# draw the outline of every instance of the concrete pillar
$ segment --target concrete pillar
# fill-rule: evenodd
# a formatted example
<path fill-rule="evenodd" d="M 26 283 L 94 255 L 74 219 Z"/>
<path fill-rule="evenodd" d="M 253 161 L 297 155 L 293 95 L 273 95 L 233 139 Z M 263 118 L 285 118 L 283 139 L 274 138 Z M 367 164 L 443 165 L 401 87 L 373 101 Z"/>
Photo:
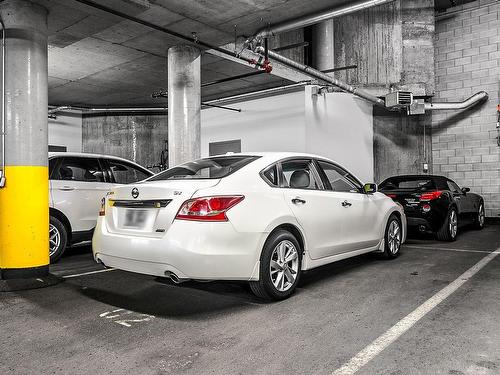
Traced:
<path fill-rule="evenodd" d="M 194 46 L 186 45 L 180 45 L 169 48 L 168 53 L 168 140 L 169 156 L 168 165 L 171 167 L 200 157 L 200 134 L 201 120 L 200 116 L 201 108 L 201 57 L 200 50 Z"/>
<path fill-rule="evenodd" d="M 0 191 L 0 279 L 27 278 L 43 276 L 48 274 L 49 253 L 48 232 L 49 225 L 48 194 L 48 134 L 47 111 L 48 102 L 47 21 L 47 10 L 41 6 L 26 0 L 7 0 L 0 3 L 0 16 L 6 27 L 6 80 L 5 117 L 6 124 L 5 169 L 6 184 Z"/>
<path fill-rule="evenodd" d="M 317 24 L 312 27 L 312 39 L 313 43 L 312 58 L 313 67 L 321 71 L 334 68 L 334 24 L 333 19 L 330 19 Z"/>

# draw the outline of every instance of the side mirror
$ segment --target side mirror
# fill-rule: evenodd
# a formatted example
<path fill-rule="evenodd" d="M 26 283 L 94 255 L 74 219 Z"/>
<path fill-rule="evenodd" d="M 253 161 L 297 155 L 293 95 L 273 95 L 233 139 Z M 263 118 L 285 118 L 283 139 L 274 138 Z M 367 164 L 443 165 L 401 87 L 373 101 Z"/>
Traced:
<path fill-rule="evenodd" d="M 461 189 L 464 194 L 467 194 L 465 193 L 470 192 L 470 188 L 466 187 L 464 187 Z"/>
<path fill-rule="evenodd" d="M 363 192 L 366 194 L 372 194 L 376 192 L 377 192 L 377 184 L 373 183 L 368 183 L 363 186 Z"/>

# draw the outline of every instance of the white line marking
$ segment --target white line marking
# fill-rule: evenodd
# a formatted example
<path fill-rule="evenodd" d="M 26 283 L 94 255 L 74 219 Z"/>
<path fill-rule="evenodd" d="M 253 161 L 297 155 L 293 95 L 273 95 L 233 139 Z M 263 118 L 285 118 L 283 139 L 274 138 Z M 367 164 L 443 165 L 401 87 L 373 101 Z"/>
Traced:
<path fill-rule="evenodd" d="M 491 253 L 498 253 L 499 251 L 474 250 L 470 249 L 461 249 L 453 248 L 435 247 L 427 246 L 407 245 L 403 245 L 405 249 L 406 248 L 423 249 L 441 251 L 448 251 L 461 252 L 482 253 L 490 254 Z"/>
<path fill-rule="evenodd" d="M 105 269 L 99 270 L 86 272 L 78 274 L 68 275 L 62 276 L 62 278 L 71 278 L 88 275 L 100 273 L 105 272 L 115 271 L 117 269 L 111 268 L 107 268 L 109 269 Z"/>
<path fill-rule="evenodd" d="M 333 372 L 333 375 L 353 375 L 407 331 L 439 304 L 459 288 L 492 260 L 500 254 L 500 249 L 487 255 L 449 284 L 418 307 L 412 312 L 398 322 L 383 334 L 353 357 L 351 360 L 338 369 Z"/>

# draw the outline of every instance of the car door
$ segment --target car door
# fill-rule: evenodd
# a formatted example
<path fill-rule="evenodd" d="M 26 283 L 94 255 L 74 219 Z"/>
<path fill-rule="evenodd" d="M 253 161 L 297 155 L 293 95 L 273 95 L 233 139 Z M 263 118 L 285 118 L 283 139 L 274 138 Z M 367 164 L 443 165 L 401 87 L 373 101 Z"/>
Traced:
<path fill-rule="evenodd" d="M 109 171 L 111 181 L 113 186 L 117 186 L 125 184 L 134 183 L 145 179 L 153 175 L 153 173 L 143 169 L 131 163 L 124 161 L 116 159 L 110 158 L 106 158 L 108 159 L 103 159 L 106 166 L 107 171 Z"/>
<path fill-rule="evenodd" d="M 453 180 L 447 180 L 447 184 L 453 196 L 453 198 L 458 208 L 460 218 L 465 219 L 469 219 L 473 210 L 473 204 L 469 198 Z"/>
<path fill-rule="evenodd" d="M 339 247 L 345 242 L 342 231 L 342 225 L 344 218 L 342 214 L 344 209 L 341 204 L 341 199 L 334 196 L 329 192 L 325 191 L 312 159 L 287 159 L 278 164 L 281 176 L 279 185 L 283 188 L 284 198 L 304 231 L 307 239 L 309 253 L 312 259 L 317 259 L 333 255 L 339 252 Z"/>
<path fill-rule="evenodd" d="M 102 165 L 97 158 L 91 157 L 68 156 L 62 158 L 58 165 L 51 175 L 51 194 L 53 202 L 53 207 L 64 213 L 70 222 L 73 232 L 87 231 L 91 230 L 95 227 L 98 215 L 101 200 L 111 188 L 111 184 L 107 180 L 104 173 Z"/>
<path fill-rule="evenodd" d="M 363 193 L 362 188 L 362 184 L 351 174 L 343 168 L 333 163 L 323 160 L 317 160 L 318 171 L 323 180 L 329 199 L 328 207 L 335 205 L 340 208 L 342 220 L 341 230 L 343 237 L 342 243 L 338 246 L 336 252 L 340 253 L 364 249 L 375 246 L 380 242 L 380 229 L 384 218 L 381 214 L 381 197 L 377 195 Z"/>

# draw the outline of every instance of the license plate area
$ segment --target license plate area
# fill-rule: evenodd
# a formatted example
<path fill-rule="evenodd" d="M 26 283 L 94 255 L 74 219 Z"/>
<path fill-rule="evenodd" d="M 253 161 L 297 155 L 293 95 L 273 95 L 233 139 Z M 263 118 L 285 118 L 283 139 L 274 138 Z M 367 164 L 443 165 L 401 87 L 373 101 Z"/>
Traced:
<path fill-rule="evenodd" d="M 131 208 L 129 209 L 125 209 L 123 219 L 123 223 L 122 227 L 128 229 L 132 229 L 141 230 L 145 228 L 148 222 L 148 218 L 149 214 L 148 210 L 142 209 Z"/>

